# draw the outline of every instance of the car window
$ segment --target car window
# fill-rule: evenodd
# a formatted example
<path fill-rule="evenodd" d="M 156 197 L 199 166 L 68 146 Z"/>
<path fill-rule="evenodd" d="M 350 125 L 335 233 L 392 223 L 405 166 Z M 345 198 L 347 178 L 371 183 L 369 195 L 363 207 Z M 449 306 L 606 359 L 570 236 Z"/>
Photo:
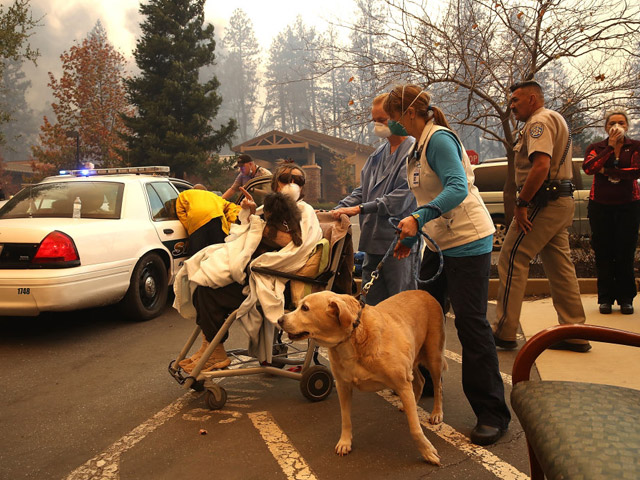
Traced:
<path fill-rule="evenodd" d="M 156 221 L 177 220 L 178 219 L 175 206 L 178 194 L 169 182 L 151 182 L 146 184 L 146 188 L 151 209 L 151 215 L 153 220 Z"/>
<path fill-rule="evenodd" d="M 180 181 L 178 181 L 172 180 L 171 182 L 173 186 L 177 189 L 179 193 L 183 193 L 182 192 L 193 188 L 193 185 Z"/>
<path fill-rule="evenodd" d="M 480 192 L 490 192 L 503 191 L 507 173 L 507 164 L 500 164 L 490 165 L 486 164 L 477 167 L 473 170 L 475 178 L 475 184 Z"/>
<path fill-rule="evenodd" d="M 124 184 L 116 182 L 101 182 L 83 181 L 81 182 L 50 182 L 25 187 L 0 209 L 0 218 L 72 218 L 73 212 L 73 205 L 76 198 L 80 198 L 81 204 L 81 218 L 120 219 Z"/>

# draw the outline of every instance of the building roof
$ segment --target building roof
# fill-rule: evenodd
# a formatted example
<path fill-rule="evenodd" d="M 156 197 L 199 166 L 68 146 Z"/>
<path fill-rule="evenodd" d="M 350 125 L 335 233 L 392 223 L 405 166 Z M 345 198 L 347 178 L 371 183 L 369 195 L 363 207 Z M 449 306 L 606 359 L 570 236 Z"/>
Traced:
<path fill-rule="evenodd" d="M 328 148 L 332 149 L 341 153 L 346 153 L 361 152 L 368 155 L 372 153 L 376 148 L 370 146 L 333 136 L 317 132 L 307 129 L 302 129 L 294 135 L 316 143 L 324 145 Z"/>

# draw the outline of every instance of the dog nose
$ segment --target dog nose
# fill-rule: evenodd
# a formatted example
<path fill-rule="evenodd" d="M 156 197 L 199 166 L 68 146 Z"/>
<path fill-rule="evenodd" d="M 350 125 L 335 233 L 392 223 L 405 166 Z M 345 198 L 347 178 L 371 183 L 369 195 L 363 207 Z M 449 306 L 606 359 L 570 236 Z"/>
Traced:
<path fill-rule="evenodd" d="M 284 322 L 284 315 L 280 317 L 277 322 L 280 327 L 282 327 Z"/>

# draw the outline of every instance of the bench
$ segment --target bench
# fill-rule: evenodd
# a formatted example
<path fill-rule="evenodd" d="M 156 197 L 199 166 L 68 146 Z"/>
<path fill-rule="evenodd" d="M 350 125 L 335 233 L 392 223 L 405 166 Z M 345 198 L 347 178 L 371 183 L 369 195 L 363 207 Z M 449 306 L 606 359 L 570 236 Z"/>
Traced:
<path fill-rule="evenodd" d="M 640 347 L 640 334 L 592 325 L 560 325 L 543 330 L 531 338 L 518 353 L 513 366 L 511 404 L 525 432 L 528 447 L 532 480 L 551 479 L 640 479 L 640 390 L 615 386 L 569 381 L 533 381 L 529 379 L 531 367 L 538 356 L 551 345 L 563 339 L 580 339 Z"/>

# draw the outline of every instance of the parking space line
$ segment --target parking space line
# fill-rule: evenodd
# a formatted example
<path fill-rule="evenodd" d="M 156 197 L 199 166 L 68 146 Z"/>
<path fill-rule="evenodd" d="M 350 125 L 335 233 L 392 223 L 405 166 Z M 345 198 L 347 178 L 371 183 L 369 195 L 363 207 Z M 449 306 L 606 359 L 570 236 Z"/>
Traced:
<path fill-rule="evenodd" d="M 428 422 L 430 414 L 419 406 L 417 408 L 421 424 L 429 430 L 435 433 L 444 440 L 476 461 L 486 469 L 497 477 L 503 480 L 529 480 L 529 476 L 521 472 L 511 465 L 484 448 L 470 443 L 468 438 L 450 426 L 444 423 L 437 425 L 433 425 Z M 393 394 L 391 390 L 378 391 L 378 395 L 399 409 L 403 404 L 399 397 Z"/>
<path fill-rule="evenodd" d="M 119 464 L 121 455 L 143 439 L 149 434 L 173 417 L 187 404 L 200 395 L 198 392 L 188 392 L 144 422 L 114 443 L 103 452 L 76 469 L 67 476 L 65 480 L 86 480 L 90 479 L 115 480 L 119 480 Z"/>
<path fill-rule="evenodd" d="M 290 441 L 288 437 L 279 427 L 269 412 L 263 411 L 250 413 L 248 415 L 254 425 L 266 443 L 268 448 L 289 480 L 317 480 L 315 476 L 308 465 Z"/>

